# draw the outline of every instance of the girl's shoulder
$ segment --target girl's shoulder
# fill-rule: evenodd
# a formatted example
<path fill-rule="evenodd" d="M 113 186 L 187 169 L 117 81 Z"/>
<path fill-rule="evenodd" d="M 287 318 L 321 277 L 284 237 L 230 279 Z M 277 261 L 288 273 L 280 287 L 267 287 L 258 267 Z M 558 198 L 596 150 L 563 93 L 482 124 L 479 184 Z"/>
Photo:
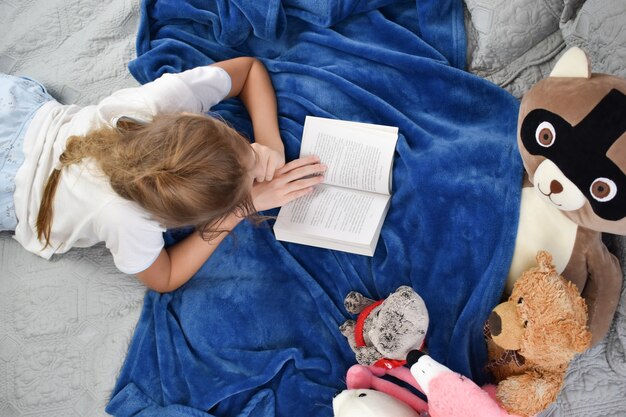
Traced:
<path fill-rule="evenodd" d="M 125 199 L 114 193 L 100 209 L 98 216 L 103 225 L 118 228 L 125 228 L 131 230 L 153 230 L 161 233 L 166 230 L 156 221 L 150 218 L 150 214 L 136 203 Z"/>
<path fill-rule="evenodd" d="M 157 222 L 149 218 L 148 214 L 135 203 L 119 197 L 111 200 L 103 206 L 97 218 L 96 232 L 100 240 L 104 241 L 106 246 L 110 250 L 117 268 L 128 275 L 143 271 L 156 259 L 164 245 L 163 233 L 166 229 Z"/>

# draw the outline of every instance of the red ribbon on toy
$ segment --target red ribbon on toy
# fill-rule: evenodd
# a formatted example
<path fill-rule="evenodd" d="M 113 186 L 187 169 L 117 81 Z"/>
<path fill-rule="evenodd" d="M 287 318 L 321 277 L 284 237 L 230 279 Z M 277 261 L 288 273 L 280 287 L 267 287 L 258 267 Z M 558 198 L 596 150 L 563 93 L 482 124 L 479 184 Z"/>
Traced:
<path fill-rule="evenodd" d="M 403 366 L 406 364 L 406 360 L 398 360 L 385 358 L 381 358 L 372 365 L 380 368 L 391 369 Z"/>
<path fill-rule="evenodd" d="M 366 347 L 363 335 L 364 324 L 366 319 L 372 311 L 378 306 L 383 303 L 384 300 L 380 300 L 363 309 L 357 318 L 355 329 L 355 339 L 357 347 Z"/>

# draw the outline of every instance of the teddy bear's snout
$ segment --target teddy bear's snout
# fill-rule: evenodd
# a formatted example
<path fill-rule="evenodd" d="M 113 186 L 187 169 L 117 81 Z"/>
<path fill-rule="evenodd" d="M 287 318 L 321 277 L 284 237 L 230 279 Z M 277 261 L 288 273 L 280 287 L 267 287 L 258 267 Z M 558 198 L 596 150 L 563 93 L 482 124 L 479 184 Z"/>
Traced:
<path fill-rule="evenodd" d="M 492 311 L 490 315 L 488 320 L 489 322 L 489 329 L 492 335 L 493 336 L 499 336 L 502 330 L 502 322 L 500 316 L 494 311 Z"/>
<path fill-rule="evenodd" d="M 520 349 L 524 328 L 518 316 L 516 305 L 509 301 L 496 306 L 493 310 L 488 319 L 491 335 L 493 339 L 498 345 L 507 350 L 516 350 Z"/>

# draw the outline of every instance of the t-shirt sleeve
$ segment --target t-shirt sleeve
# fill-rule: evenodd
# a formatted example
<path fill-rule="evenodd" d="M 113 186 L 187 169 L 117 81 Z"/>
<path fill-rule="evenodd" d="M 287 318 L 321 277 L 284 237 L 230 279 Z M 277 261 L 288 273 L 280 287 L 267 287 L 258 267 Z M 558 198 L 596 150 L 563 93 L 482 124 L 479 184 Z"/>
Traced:
<path fill-rule="evenodd" d="M 98 217 L 96 233 L 110 251 L 116 266 L 119 270 L 127 274 L 134 274 L 144 271 L 156 260 L 164 246 L 163 232 L 166 230 L 156 222 L 148 218 L 144 211 L 134 203 L 127 201 L 115 201 L 104 206 Z"/>
<path fill-rule="evenodd" d="M 98 112 L 103 121 L 111 125 L 115 125 L 120 116 L 124 116 L 146 121 L 151 120 L 155 115 L 160 114 L 183 112 L 204 113 L 227 96 L 231 89 L 231 78 L 225 70 L 216 66 L 201 66 L 176 74 L 164 74 L 156 80 L 138 87 L 119 90 L 102 100 L 98 105 Z"/>

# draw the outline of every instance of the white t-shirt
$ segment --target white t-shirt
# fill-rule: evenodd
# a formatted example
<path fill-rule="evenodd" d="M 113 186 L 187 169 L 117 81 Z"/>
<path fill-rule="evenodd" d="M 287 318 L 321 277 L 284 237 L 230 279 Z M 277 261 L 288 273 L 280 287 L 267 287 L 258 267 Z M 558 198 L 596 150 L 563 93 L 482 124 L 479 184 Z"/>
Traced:
<path fill-rule="evenodd" d="M 55 195 L 50 240 L 51 245 L 45 248 L 37 238 L 36 221 L 45 184 L 53 169 L 59 166 L 59 157 L 63 153 L 68 136 L 83 135 L 92 130 L 107 125 L 115 126 L 119 118 L 123 116 L 150 122 L 156 114 L 183 112 L 206 112 L 230 93 L 231 81 L 226 71 L 213 65 L 191 69 L 179 74 L 166 74 L 152 82 L 139 87 L 120 90 L 95 105 L 85 107 L 63 105 L 55 101 L 44 104 L 37 112 L 27 130 L 24 141 L 25 161 L 16 174 L 14 200 L 18 222 L 14 238 L 28 250 L 47 259 L 55 253 L 63 253 L 74 247 L 87 247 L 103 241 L 111 252 L 116 266 L 122 272 L 132 274 L 145 270 L 155 261 L 164 245 L 162 233 L 165 229 L 155 221 L 151 220 L 146 212 L 135 203 L 124 199 L 113 191 L 106 176 L 89 160 L 63 168 Z"/>

